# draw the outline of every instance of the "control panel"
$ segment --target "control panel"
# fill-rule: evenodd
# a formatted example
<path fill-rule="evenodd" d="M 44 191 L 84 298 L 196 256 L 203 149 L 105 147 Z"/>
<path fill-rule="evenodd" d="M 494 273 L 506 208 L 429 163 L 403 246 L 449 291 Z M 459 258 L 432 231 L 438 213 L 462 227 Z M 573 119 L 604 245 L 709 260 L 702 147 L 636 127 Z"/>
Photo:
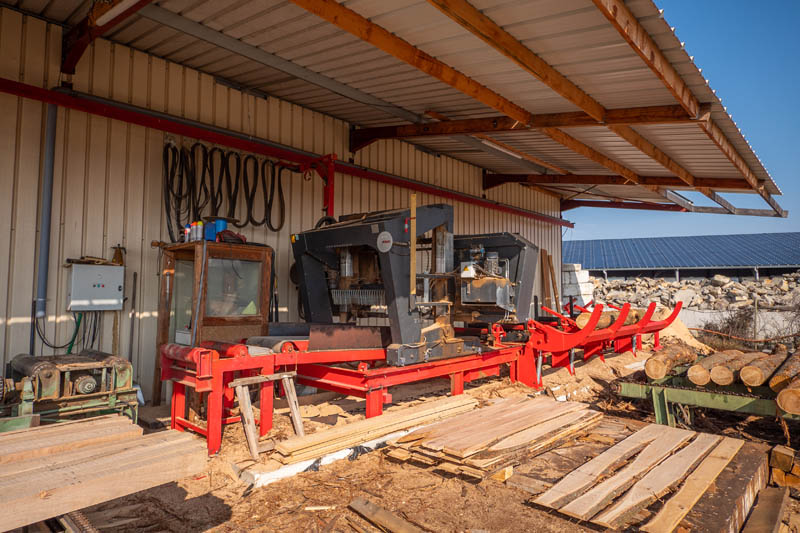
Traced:
<path fill-rule="evenodd" d="M 99 265 L 73 264 L 69 269 L 69 287 L 67 301 L 67 311 L 95 311 L 118 310 L 123 308 L 124 266 L 110 265 Z"/>

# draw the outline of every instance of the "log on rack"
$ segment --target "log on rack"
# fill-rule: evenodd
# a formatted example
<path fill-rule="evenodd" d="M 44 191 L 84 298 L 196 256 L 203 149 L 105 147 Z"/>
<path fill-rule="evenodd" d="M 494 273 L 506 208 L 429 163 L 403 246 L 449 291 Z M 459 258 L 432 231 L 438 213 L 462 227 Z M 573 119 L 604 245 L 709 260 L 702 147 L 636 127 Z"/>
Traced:
<path fill-rule="evenodd" d="M 767 354 L 760 352 L 749 352 L 729 360 L 712 368 L 710 373 L 712 381 L 717 385 L 726 386 L 731 384 L 738 378 L 740 369 L 753 362 L 767 357 Z"/>
<path fill-rule="evenodd" d="M 796 352 L 788 358 L 784 362 L 775 372 L 769 381 L 769 385 L 772 390 L 776 392 L 779 392 L 789 385 L 792 380 L 800 374 L 800 352 Z"/>
<path fill-rule="evenodd" d="M 697 353 L 687 345 L 682 343 L 678 343 L 664 348 L 648 359 L 645 364 L 645 371 L 648 377 L 652 379 L 659 379 L 663 378 L 676 366 L 695 363 L 697 357 Z"/>
<path fill-rule="evenodd" d="M 785 345 L 778 345 L 770 356 L 754 361 L 743 367 L 740 371 L 740 378 L 743 383 L 751 387 L 762 386 L 783 363 L 787 359 L 788 355 Z"/>
<path fill-rule="evenodd" d="M 687 372 L 688 379 L 693 383 L 700 386 L 706 386 L 711 380 L 711 370 L 716 366 L 738 356 L 743 355 L 743 352 L 736 350 L 724 350 L 726 351 L 717 352 L 706 357 L 689 368 Z"/>

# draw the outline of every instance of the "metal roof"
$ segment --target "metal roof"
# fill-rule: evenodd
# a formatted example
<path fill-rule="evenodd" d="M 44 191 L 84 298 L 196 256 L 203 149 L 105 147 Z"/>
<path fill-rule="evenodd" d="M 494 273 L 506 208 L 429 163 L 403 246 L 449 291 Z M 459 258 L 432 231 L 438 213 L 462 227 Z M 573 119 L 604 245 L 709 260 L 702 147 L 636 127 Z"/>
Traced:
<path fill-rule="evenodd" d="M 671 237 L 564 241 L 562 250 L 564 263 L 579 263 L 587 270 L 653 270 L 683 268 L 787 267 L 800 267 L 800 232 L 772 233 Z"/>
<path fill-rule="evenodd" d="M 245 88 L 263 92 L 364 127 L 407 124 L 411 115 L 423 120 L 425 111 L 433 110 L 451 119 L 494 117 L 499 112 L 285 0 L 161 0 L 152 3 L 103 36 L 110 40 L 203 71 Z M 676 104 L 676 98 L 590 0 L 470 0 L 475 7 L 607 109 Z M 343 5 L 533 113 L 575 112 L 578 108 L 425 0 L 346 0 Z M 625 4 L 649 34 L 701 104 L 711 104 L 711 117 L 771 195 L 780 191 L 652 0 L 628 0 Z M 694 124 L 661 124 L 632 128 L 698 178 L 745 179 L 719 147 Z M 535 129 L 491 135 L 512 148 L 558 165 L 572 174 L 612 175 L 611 170 L 567 148 Z M 644 176 L 672 176 L 671 172 L 602 125 L 563 129 L 585 144 Z M 409 141 L 499 173 L 530 173 L 532 164 L 458 137 L 423 137 Z M 666 203 L 663 196 L 633 185 L 573 185 L 543 187 L 574 199 L 620 199 Z M 87 14 L 91 0 L 0 0 L 4 4 L 73 26 Z M 265 65 L 252 52 L 265 53 L 338 84 L 325 86 Z M 675 186 L 676 190 L 692 190 L 689 186 Z M 719 187 L 717 193 L 734 190 Z"/>

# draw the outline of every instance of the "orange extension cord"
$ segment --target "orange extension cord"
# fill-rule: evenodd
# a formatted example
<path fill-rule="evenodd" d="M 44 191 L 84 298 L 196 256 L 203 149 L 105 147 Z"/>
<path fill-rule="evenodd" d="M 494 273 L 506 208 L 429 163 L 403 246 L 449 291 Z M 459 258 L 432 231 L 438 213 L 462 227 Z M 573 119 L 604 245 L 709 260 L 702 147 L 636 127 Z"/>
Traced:
<path fill-rule="evenodd" d="M 686 328 L 692 331 L 699 331 L 707 333 L 726 337 L 742 341 L 749 342 L 755 342 L 759 343 L 776 341 L 786 339 L 797 337 L 800 337 L 800 331 L 793 334 L 766 339 L 753 339 L 740 337 L 716 331 L 700 328 Z"/>

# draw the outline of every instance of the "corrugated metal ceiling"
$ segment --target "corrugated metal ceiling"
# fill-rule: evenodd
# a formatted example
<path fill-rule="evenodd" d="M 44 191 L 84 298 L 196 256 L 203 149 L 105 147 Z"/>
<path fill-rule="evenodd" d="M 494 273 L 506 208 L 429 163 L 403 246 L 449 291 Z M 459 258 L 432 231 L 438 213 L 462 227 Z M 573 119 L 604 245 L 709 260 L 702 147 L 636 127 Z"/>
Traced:
<path fill-rule="evenodd" d="M 498 112 L 284 0 L 163 0 L 154 4 L 174 13 L 418 115 L 432 109 L 452 119 L 496 116 Z M 675 98 L 589 0 L 472 0 L 473 5 L 608 109 L 675 104 Z M 344 5 L 533 113 L 576 111 L 576 107 L 424 0 L 350 0 Z M 407 123 L 385 109 L 356 101 L 171 28 L 137 14 L 107 34 L 107 38 L 222 78 L 242 87 L 260 91 L 365 127 Z M 781 193 L 651 0 L 630 0 L 625 3 L 649 33 L 701 103 L 712 103 L 712 117 L 771 193 Z M 697 177 L 741 179 L 741 175 L 702 130 L 691 124 L 640 126 L 636 130 Z M 577 154 L 536 131 L 492 134 L 508 145 L 577 174 L 611 174 L 605 167 Z M 663 167 L 603 127 L 569 128 L 569 134 L 642 175 L 670 176 Z M 411 139 L 422 146 L 503 173 L 530 173 L 530 166 L 467 146 L 455 138 Z M 91 0 L 6 0 L 6 4 L 71 25 L 77 23 L 87 11 Z M 640 188 L 624 186 L 596 186 L 591 190 L 604 197 L 664 200 Z"/>

